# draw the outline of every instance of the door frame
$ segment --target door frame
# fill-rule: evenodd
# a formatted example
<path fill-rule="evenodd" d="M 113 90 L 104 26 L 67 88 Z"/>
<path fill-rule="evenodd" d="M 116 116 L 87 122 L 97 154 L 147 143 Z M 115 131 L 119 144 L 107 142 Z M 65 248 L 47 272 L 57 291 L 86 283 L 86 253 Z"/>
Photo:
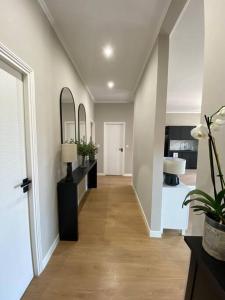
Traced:
<path fill-rule="evenodd" d="M 103 137 L 104 135 L 103 142 L 103 154 L 104 164 L 103 170 L 104 168 L 104 173 L 106 176 L 106 164 L 107 154 L 105 140 L 106 142 L 106 126 L 109 125 L 113 125 L 117 124 L 119 125 L 123 125 L 123 149 L 124 149 L 122 157 L 122 175 L 126 174 L 125 173 L 125 147 L 126 129 L 126 122 L 104 122 L 104 129 L 103 127 L 104 132 Z"/>
<path fill-rule="evenodd" d="M 43 271 L 42 258 L 41 236 L 40 223 L 39 191 L 38 163 L 37 146 L 37 139 L 36 116 L 35 88 L 34 75 L 32 68 L 28 65 L 15 54 L 0 42 L 0 60 L 7 64 L 19 72 L 23 75 L 24 93 L 25 107 L 26 105 L 25 114 L 27 117 L 25 124 L 26 130 L 28 134 L 28 144 L 30 161 L 29 172 L 32 177 L 32 184 L 31 197 L 28 197 L 29 205 L 29 220 L 30 224 L 31 246 L 33 265 L 34 276 L 38 276 Z"/>

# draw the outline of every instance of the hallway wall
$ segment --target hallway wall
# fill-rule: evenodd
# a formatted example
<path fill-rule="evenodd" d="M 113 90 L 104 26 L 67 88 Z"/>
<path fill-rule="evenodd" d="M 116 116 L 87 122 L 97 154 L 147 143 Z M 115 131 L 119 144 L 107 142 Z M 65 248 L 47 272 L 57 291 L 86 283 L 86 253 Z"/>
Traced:
<path fill-rule="evenodd" d="M 119 104 L 115 103 L 111 104 L 107 104 L 95 103 L 95 134 L 96 144 L 100 145 L 99 149 L 98 158 L 98 173 L 104 173 L 104 158 L 103 160 L 104 154 L 104 122 L 126 122 L 126 131 L 125 144 L 129 146 L 125 148 L 125 174 L 132 174 L 133 154 L 132 148 L 133 146 L 133 121 L 134 103 L 123 103 Z"/>
<path fill-rule="evenodd" d="M 37 121 L 38 143 L 39 178 L 40 184 L 40 210 L 41 232 L 43 259 L 48 252 L 58 234 L 57 206 L 56 195 L 56 184 L 61 176 L 60 149 L 60 127 L 59 98 L 62 87 L 67 86 L 72 90 L 76 104 L 76 113 L 80 101 L 85 105 L 87 113 L 87 135 L 90 136 L 90 120 L 94 118 L 94 106 L 87 92 L 72 65 L 71 62 L 57 38 L 55 33 L 46 18 L 37 1 L 31 0 L 2 0 L 0 12 L 0 41 L 33 68 L 35 77 L 35 86 Z"/>
<path fill-rule="evenodd" d="M 208 0 L 204 0 L 205 31 L 204 68 L 203 93 L 202 110 L 202 122 L 204 119 L 204 114 L 212 114 L 219 108 L 225 104 L 225 91 L 224 87 L 225 71 L 225 61 L 224 57 L 225 49 L 225 37 L 224 33 L 225 23 L 224 13 L 225 9 L 225 0 L 217 0 L 215 5 L 214 1 Z M 207 192 L 211 192 L 213 194 L 212 186 L 210 176 L 209 159 L 207 142 L 203 140 L 199 142 L 197 181 L 197 187 Z M 222 165 L 222 170 L 225 170 L 225 157 L 224 153 L 225 143 L 225 128 L 223 127 L 216 135 L 216 142 Z M 193 220 L 192 229 L 192 235 L 201 235 L 203 231 L 203 225 L 204 217 L 199 216 L 195 216 Z"/>
<path fill-rule="evenodd" d="M 166 125 L 169 126 L 192 126 L 196 125 L 200 123 L 201 113 L 166 113 Z"/>
<path fill-rule="evenodd" d="M 168 36 L 161 35 L 156 42 L 143 76 L 136 93 L 134 109 L 134 160 L 133 183 L 148 224 L 151 236 L 159 236 L 161 231 L 161 215 L 162 193 L 163 171 L 163 160 L 164 138 L 166 110 L 167 72 L 168 74 L 168 51 L 169 41 Z"/>

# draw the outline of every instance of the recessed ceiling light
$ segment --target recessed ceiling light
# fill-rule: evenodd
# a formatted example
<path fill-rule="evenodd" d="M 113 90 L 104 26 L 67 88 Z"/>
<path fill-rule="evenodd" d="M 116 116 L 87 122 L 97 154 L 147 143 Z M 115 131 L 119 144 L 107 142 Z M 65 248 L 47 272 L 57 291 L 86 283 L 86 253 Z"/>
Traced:
<path fill-rule="evenodd" d="M 113 81 L 109 81 L 107 84 L 108 88 L 112 89 L 114 86 L 115 85 Z"/>
<path fill-rule="evenodd" d="M 111 58 L 113 55 L 114 51 L 111 45 L 106 45 L 103 49 L 103 55 L 107 58 Z"/>

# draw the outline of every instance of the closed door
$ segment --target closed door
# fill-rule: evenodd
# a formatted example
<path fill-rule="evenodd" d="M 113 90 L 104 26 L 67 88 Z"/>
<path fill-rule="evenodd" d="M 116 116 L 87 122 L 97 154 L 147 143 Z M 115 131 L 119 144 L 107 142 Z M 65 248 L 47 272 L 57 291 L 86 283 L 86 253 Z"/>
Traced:
<path fill-rule="evenodd" d="M 121 175 L 123 174 L 124 162 L 124 158 L 125 130 L 125 123 L 105 123 L 104 126 L 104 173 L 107 175 Z"/>
<path fill-rule="evenodd" d="M 73 121 L 66 121 L 64 122 L 65 130 L 65 141 L 69 141 L 68 142 L 72 140 L 75 141 L 75 122 Z"/>
<path fill-rule="evenodd" d="M 5 300 L 15 300 L 20 299 L 31 280 L 33 276 L 33 272 L 31 248 L 29 220 L 28 193 L 23 193 L 23 189 L 20 186 L 21 181 L 27 177 L 26 166 L 25 136 L 23 96 L 23 85 L 22 76 L 2 62 L 0 62 L 0 139 L 1 143 L 0 152 L 0 248 L 0 299 Z"/>

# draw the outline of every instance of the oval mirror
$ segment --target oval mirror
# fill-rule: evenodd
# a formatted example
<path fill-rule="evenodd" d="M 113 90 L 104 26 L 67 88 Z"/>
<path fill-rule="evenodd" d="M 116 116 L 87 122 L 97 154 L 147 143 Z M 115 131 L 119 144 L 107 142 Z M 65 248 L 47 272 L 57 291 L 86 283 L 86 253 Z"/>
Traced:
<path fill-rule="evenodd" d="M 61 142 L 62 144 L 66 142 L 73 140 L 75 143 L 76 139 L 76 123 L 75 104 L 74 99 L 72 93 L 70 89 L 66 87 L 65 87 L 61 90 L 60 99 L 60 111 L 61 131 Z"/>
<path fill-rule="evenodd" d="M 86 112 L 85 108 L 83 104 L 80 104 L 78 108 L 78 138 L 80 142 L 82 141 L 87 142 L 86 129 Z"/>

